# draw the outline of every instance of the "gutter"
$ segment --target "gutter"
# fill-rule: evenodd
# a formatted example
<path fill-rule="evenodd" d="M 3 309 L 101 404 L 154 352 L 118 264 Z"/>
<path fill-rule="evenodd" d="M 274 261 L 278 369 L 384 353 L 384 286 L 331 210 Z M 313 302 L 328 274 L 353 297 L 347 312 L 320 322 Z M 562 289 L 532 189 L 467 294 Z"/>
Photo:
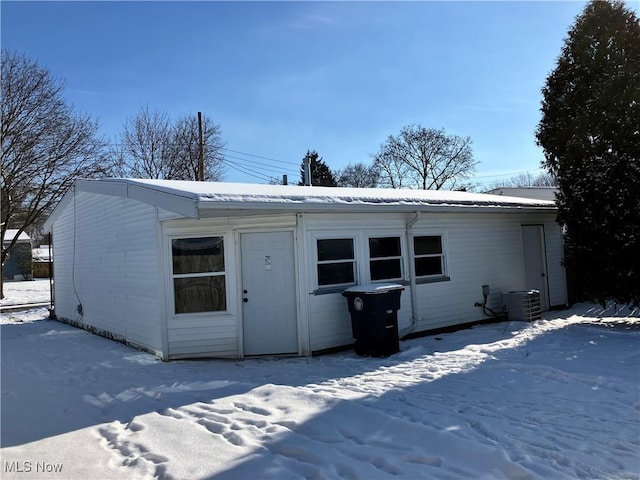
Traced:
<path fill-rule="evenodd" d="M 412 240 L 412 229 L 415 223 L 419 220 L 421 212 L 420 211 L 416 211 L 414 216 L 406 223 L 406 235 L 408 243 L 409 255 L 409 278 L 410 284 L 411 306 L 412 312 L 410 325 L 401 331 L 398 336 L 402 338 L 412 332 L 415 328 L 418 316 L 418 305 L 416 281 L 415 265 L 414 258 L 415 254 L 414 249 L 414 244 Z"/>
<path fill-rule="evenodd" d="M 386 203 L 382 202 L 378 203 L 351 203 L 347 202 L 341 203 L 317 203 L 297 201 L 272 202 L 266 201 L 214 200 L 199 198 L 198 204 L 199 218 L 207 218 L 209 212 L 218 212 L 250 211 L 259 214 L 266 210 L 273 211 L 304 213 L 364 213 L 369 212 L 380 213 L 415 212 L 418 208 L 422 212 L 430 212 L 437 213 L 448 212 L 465 213 L 482 211 L 488 213 L 550 213 L 557 212 L 557 207 L 544 205 L 491 205 L 439 203 L 406 204 Z"/>

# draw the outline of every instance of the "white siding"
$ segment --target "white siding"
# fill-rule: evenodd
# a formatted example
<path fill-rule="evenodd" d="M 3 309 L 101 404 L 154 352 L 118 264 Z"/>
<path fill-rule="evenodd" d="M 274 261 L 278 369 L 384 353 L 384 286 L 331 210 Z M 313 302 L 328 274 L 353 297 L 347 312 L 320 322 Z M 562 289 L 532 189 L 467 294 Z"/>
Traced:
<path fill-rule="evenodd" d="M 413 215 L 391 214 L 377 215 L 365 214 L 361 215 L 347 214 L 342 215 L 308 214 L 305 218 L 307 233 L 307 277 L 305 281 L 306 292 L 308 296 L 310 344 L 312 352 L 348 345 L 353 342 L 350 316 L 347 307 L 347 302 L 340 292 L 316 294 L 316 238 L 337 238 L 343 236 L 355 236 L 355 250 L 357 273 L 356 283 L 362 284 L 369 283 L 366 253 L 369 249 L 365 247 L 368 236 L 400 235 L 404 239 L 405 223 Z M 408 285 L 401 297 L 402 304 L 398 316 L 400 330 L 410 322 L 411 309 Z M 402 246 L 405 261 L 404 270 L 408 279 L 406 263 L 407 246 L 403 239 Z"/>
<path fill-rule="evenodd" d="M 560 230 L 554 222 L 554 214 L 478 213 L 424 213 L 412 228 L 413 235 L 442 234 L 445 240 L 446 273 L 451 280 L 416 285 L 418 314 L 414 331 L 423 331 L 473 322 L 487 318 L 474 303 L 482 301 L 482 285 L 488 284 L 491 288 L 487 306 L 497 311 L 501 310 L 501 295 L 503 291 L 525 289 L 521 228 L 523 223 L 541 223 L 545 225 L 551 305 L 566 304 L 566 289 L 564 285 L 564 272 L 559 262 L 561 255 Z M 405 282 L 409 281 L 408 239 L 406 235 L 406 224 L 414 215 L 317 215 L 306 215 L 309 277 L 306 286 L 309 297 L 309 323 L 312 352 L 352 343 L 351 325 L 346 302 L 341 293 L 315 294 L 315 238 L 344 234 L 356 235 L 356 258 L 358 265 L 358 283 L 367 283 L 366 238 L 380 234 L 396 234 L 404 237 L 403 254 L 405 262 Z M 402 302 L 398 317 L 401 331 L 410 324 L 412 315 L 410 286 L 406 285 L 402 295 Z"/>
<path fill-rule="evenodd" d="M 524 281 L 520 219 L 518 215 L 495 214 L 430 214 L 422 217 L 414 228 L 415 234 L 420 234 L 422 230 L 442 229 L 447 232 L 445 249 L 446 253 L 447 271 L 450 281 L 418 285 L 418 315 L 416 331 L 426 330 L 467 323 L 483 319 L 482 309 L 475 307 L 473 303 L 482 301 L 482 285 L 489 285 L 491 294 L 489 308 L 499 309 L 502 291 L 524 289 Z"/>
<path fill-rule="evenodd" d="M 401 236 L 405 290 L 398 315 L 401 332 L 412 323 L 411 291 L 409 285 L 409 237 L 406 230 L 407 222 L 415 216 L 409 213 L 359 214 L 284 214 L 196 220 L 172 219 L 172 215 L 135 200 L 93 193 L 78 193 L 75 201 L 69 201 L 53 225 L 56 314 L 61 318 L 153 351 L 168 359 L 195 357 L 242 357 L 242 305 L 239 237 L 244 232 L 288 230 L 295 232 L 297 264 L 298 328 L 301 354 L 352 344 L 353 340 L 346 300 L 339 292 L 319 293 L 316 279 L 316 239 L 352 235 L 356 242 L 357 284 L 369 283 L 367 238 L 377 236 Z M 489 308 L 501 309 L 501 292 L 525 288 L 521 224 L 544 224 L 550 299 L 551 306 L 566 304 L 566 298 L 560 229 L 554 222 L 554 214 L 498 213 L 474 212 L 470 213 L 423 213 L 412 228 L 411 235 L 443 235 L 447 280 L 416 285 L 417 309 L 414 331 L 423 331 L 472 322 L 486 318 L 474 302 L 482 302 L 482 285 L 490 284 Z M 218 313 L 175 315 L 171 271 L 171 239 L 187 236 L 212 236 L 224 236 L 227 311 Z M 77 304 L 82 304 L 83 316 L 77 313 Z"/>
<path fill-rule="evenodd" d="M 125 198 L 80 192 L 53 225 L 53 234 L 55 293 L 55 309 L 57 317 L 158 353 L 162 352 L 161 317 L 160 307 L 164 304 L 158 268 L 158 253 L 156 235 L 156 208 Z M 77 312 L 77 304 L 82 304 L 83 314 Z"/>
<path fill-rule="evenodd" d="M 237 358 L 243 356 L 241 339 L 242 325 L 242 297 L 238 294 L 241 289 L 239 236 L 241 232 L 252 231 L 267 231 L 275 229 L 292 229 L 296 224 L 295 214 L 279 216 L 246 217 L 197 220 L 176 220 L 163 222 L 162 231 L 166 277 L 163 287 L 167 291 L 166 298 L 169 359 L 202 357 L 221 358 Z M 227 311 L 206 313 L 174 315 L 174 310 L 171 273 L 171 239 L 190 236 L 224 236 L 226 286 L 227 290 Z"/>

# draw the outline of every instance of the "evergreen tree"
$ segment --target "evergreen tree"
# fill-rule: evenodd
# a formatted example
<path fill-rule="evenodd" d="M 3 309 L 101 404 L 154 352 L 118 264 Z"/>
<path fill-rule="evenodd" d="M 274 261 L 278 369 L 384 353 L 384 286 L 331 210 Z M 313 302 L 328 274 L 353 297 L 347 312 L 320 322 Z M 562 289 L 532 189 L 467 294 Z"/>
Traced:
<path fill-rule="evenodd" d="M 300 175 L 301 173 L 301 179 L 298 185 L 305 185 L 305 178 L 304 174 L 305 170 L 305 162 L 310 158 L 311 182 L 311 186 L 320 186 L 335 187 L 338 185 L 334 175 L 328 166 L 324 162 L 323 160 L 315 150 L 311 151 L 308 150 L 301 164 Z"/>
<path fill-rule="evenodd" d="M 549 76 L 543 89 L 542 117 L 536 132 L 537 142 L 544 149 L 545 165 L 558 181 L 558 221 L 566 227 L 566 264 L 578 300 L 595 300 L 603 304 L 608 298 L 620 303 L 640 304 L 640 23 L 636 15 L 620 1 L 591 1 L 577 18 L 566 39 L 555 69 Z"/>

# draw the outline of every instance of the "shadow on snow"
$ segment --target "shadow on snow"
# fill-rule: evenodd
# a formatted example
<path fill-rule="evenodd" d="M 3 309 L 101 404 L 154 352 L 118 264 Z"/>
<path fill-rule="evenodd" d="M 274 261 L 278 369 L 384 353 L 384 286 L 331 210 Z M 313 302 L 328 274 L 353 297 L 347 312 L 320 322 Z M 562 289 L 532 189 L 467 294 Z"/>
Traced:
<path fill-rule="evenodd" d="M 2 426 L 1 447 L 10 447 L 117 420 L 126 425 L 139 415 L 179 408 L 199 402 L 213 404 L 226 397 L 243 394 L 266 384 L 308 388 L 320 395 L 329 395 L 329 386 L 363 389 L 363 376 L 389 375 L 405 380 L 374 393 L 362 389 L 359 399 L 333 399 L 328 409 L 300 424 L 288 424 L 286 433 L 278 435 L 213 478 L 242 478 L 258 471 L 266 476 L 353 477 L 407 474 L 425 477 L 438 471 L 455 476 L 466 476 L 482 471 L 513 477 L 534 470 L 543 477 L 557 473 L 539 460 L 546 455 L 549 464 L 557 463 L 558 449 L 554 442 L 564 436 L 569 443 L 585 435 L 571 414 L 576 408 L 575 397 L 584 398 L 597 389 L 604 389 L 615 402 L 617 384 L 611 373 L 622 366 L 607 364 L 607 348 L 616 348 L 615 341 L 629 342 L 625 336 L 612 336 L 600 341 L 604 334 L 598 325 L 571 325 L 511 344 L 515 331 L 528 325 L 512 322 L 504 335 L 505 323 L 473 328 L 473 345 L 469 345 L 470 334 L 429 337 L 403 342 L 403 351 L 386 359 L 361 358 L 350 352 L 310 358 L 182 361 L 164 363 L 150 355 L 50 319 L 22 324 L 2 325 Z M 619 438 L 621 425 L 606 419 L 590 419 L 601 438 Z M 586 476 L 599 474 L 584 466 L 593 455 L 577 452 L 570 461 L 573 475 Z M 465 465 L 446 464 L 455 451 L 469 451 Z M 637 411 L 630 404 L 624 422 L 637 430 Z M 562 336 L 583 333 L 584 341 L 571 343 L 573 350 L 569 352 Z M 630 365 L 628 373 L 635 384 L 640 380 L 636 365 Z M 544 341 L 545 353 L 538 353 L 538 345 Z"/>

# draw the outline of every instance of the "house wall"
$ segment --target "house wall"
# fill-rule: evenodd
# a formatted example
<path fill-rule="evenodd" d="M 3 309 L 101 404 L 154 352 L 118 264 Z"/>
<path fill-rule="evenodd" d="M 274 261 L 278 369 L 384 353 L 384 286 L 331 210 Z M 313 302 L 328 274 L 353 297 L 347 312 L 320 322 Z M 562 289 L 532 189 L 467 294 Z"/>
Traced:
<path fill-rule="evenodd" d="M 19 241 L 9 250 L 9 254 L 2 268 L 2 274 L 4 279 L 19 280 L 25 280 L 31 277 L 32 273 L 32 255 L 31 244 L 29 241 L 25 242 Z"/>
<path fill-rule="evenodd" d="M 482 285 L 490 285 L 489 307 L 497 311 L 502 309 L 502 291 L 526 289 L 521 231 L 521 224 L 539 223 L 545 226 L 551 305 L 566 304 L 566 289 L 564 285 L 564 269 L 560 266 L 561 250 L 560 232 L 554 221 L 554 215 L 468 213 L 424 213 L 412 227 L 412 235 L 443 234 L 447 281 L 416 284 L 417 314 L 414 332 L 424 331 L 477 321 L 486 318 L 474 303 L 482 301 Z M 319 292 L 315 277 L 316 259 L 314 251 L 316 239 L 355 235 L 358 280 L 360 284 L 369 283 L 367 252 L 367 237 L 391 234 L 402 235 L 405 289 L 402 294 L 401 308 L 398 313 L 400 331 L 410 326 L 412 314 L 409 280 L 409 246 L 406 225 L 413 215 L 366 215 L 310 215 L 306 216 L 307 234 L 307 247 L 311 254 L 307 255 L 307 284 L 309 312 L 310 349 L 316 351 L 352 343 L 350 316 L 347 311 L 346 301 L 340 292 L 328 293 Z"/>
<path fill-rule="evenodd" d="M 164 300 L 158 256 L 156 208 L 130 199 L 92 193 L 78 192 L 53 225 L 55 312 L 59 319 L 76 324 L 105 335 L 137 345 L 161 355 L 162 351 L 162 311 Z M 78 303 L 82 305 L 82 315 L 77 312 Z"/>
<path fill-rule="evenodd" d="M 228 218 L 193 220 L 187 219 L 166 221 L 162 223 L 163 252 L 162 256 L 167 274 L 163 286 L 166 291 L 167 335 L 168 355 L 170 359 L 202 357 L 235 358 L 243 356 L 242 347 L 242 298 L 237 293 L 241 291 L 240 234 L 247 232 L 252 232 L 296 229 L 296 216 L 292 214 L 269 216 Z M 171 241 L 175 238 L 197 237 L 199 236 L 220 236 L 224 238 L 226 292 L 227 310 L 223 312 L 214 312 L 183 314 L 174 314 L 175 310 L 171 272 Z"/>
<path fill-rule="evenodd" d="M 113 196 L 79 192 L 53 224 L 56 314 L 62 319 L 143 347 L 167 359 L 202 357 L 243 357 L 242 295 L 240 236 L 249 232 L 290 231 L 294 232 L 296 267 L 299 353 L 303 355 L 353 343 L 351 321 L 341 289 L 318 289 L 316 239 L 352 236 L 355 240 L 357 284 L 369 283 L 367 238 L 379 236 L 401 236 L 404 290 L 398 315 L 400 331 L 424 331 L 486 319 L 474 303 L 482 301 L 482 284 L 490 285 L 489 307 L 500 311 L 502 291 L 526 289 L 521 231 L 522 224 L 544 224 L 550 305 L 566 304 L 560 228 L 554 223 L 554 214 L 494 213 L 423 213 L 408 233 L 407 224 L 415 215 L 411 213 L 365 214 L 289 214 L 199 219 L 173 219 L 174 215 L 134 200 Z M 224 237 L 227 311 L 217 313 L 174 314 L 171 239 L 205 235 Z M 409 242 L 412 235 L 436 235 L 443 235 L 447 281 L 416 284 L 417 316 L 412 326 Z M 82 304 L 83 314 L 77 312 L 77 304 Z"/>

